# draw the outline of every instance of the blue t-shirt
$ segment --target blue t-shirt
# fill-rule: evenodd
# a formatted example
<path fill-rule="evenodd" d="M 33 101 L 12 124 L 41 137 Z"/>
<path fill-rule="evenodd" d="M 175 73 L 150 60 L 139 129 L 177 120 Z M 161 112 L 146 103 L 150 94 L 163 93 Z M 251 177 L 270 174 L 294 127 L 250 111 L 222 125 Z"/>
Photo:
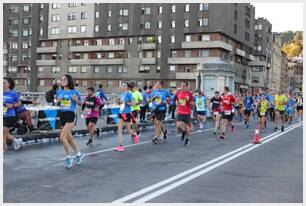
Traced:
<path fill-rule="evenodd" d="M 285 110 L 288 112 L 292 112 L 290 113 L 294 112 L 295 103 L 294 99 L 289 99 L 285 108 Z"/>
<path fill-rule="evenodd" d="M 156 96 L 157 98 L 154 99 L 153 104 L 155 105 L 155 109 L 157 106 L 159 110 L 164 110 L 166 109 L 166 105 L 167 97 L 170 97 L 170 93 L 166 90 L 162 89 L 158 90 L 153 90 L 152 95 L 152 97 Z"/>
<path fill-rule="evenodd" d="M 98 95 L 96 96 L 99 96 L 102 101 L 104 100 L 108 101 L 108 100 L 103 90 L 98 90 L 97 93 Z"/>
<path fill-rule="evenodd" d="M 150 101 L 152 102 L 148 102 L 149 107 L 149 111 L 151 111 L 155 110 L 156 106 L 155 107 L 154 101 Z M 152 92 L 148 93 L 147 92 L 146 98 L 147 96 L 147 100 L 152 98 L 153 97 L 153 93 L 154 89 Z"/>
<path fill-rule="evenodd" d="M 12 117 L 16 116 L 16 112 L 14 107 L 12 108 L 8 108 L 4 105 L 9 104 L 16 104 L 20 99 L 16 92 L 10 90 L 6 92 L 3 92 L 3 116 L 6 117 Z"/>
<path fill-rule="evenodd" d="M 206 109 L 206 104 L 207 106 L 206 101 L 206 96 L 195 96 L 194 99 L 195 99 L 196 111 L 205 111 Z"/>
<path fill-rule="evenodd" d="M 252 106 L 254 102 L 254 101 L 253 97 L 249 96 L 251 97 L 244 97 L 243 100 L 245 107 L 245 109 L 249 111 L 252 110 Z"/>
<path fill-rule="evenodd" d="M 76 103 L 73 99 L 73 96 L 76 95 L 78 96 L 78 100 L 81 101 L 81 97 L 80 95 L 75 89 L 71 90 L 67 90 L 59 89 L 56 94 L 56 98 L 60 98 L 62 99 L 59 105 L 61 107 L 61 111 L 65 112 L 66 111 L 72 111 L 74 112 L 76 108 Z"/>
<path fill-rule="evenodd" d="M 122 103 L 120 106 L 119 113 L 122 114 L 126 114 L 131 113 L 131 106 L 126 103 L 129 103 L 133 101 L 133 97 L 131 93 L 128 90 L 126 93 L 125 91 L 122 95 L 121 93 L 121 96 L 120 100 L 125 103 Z"/>
<path fill-rule="evenodd" d="M 175 102 L 176 94 L 172 94 L 170 100 L 170 104 L 171 106 L 175 105 Z"/>

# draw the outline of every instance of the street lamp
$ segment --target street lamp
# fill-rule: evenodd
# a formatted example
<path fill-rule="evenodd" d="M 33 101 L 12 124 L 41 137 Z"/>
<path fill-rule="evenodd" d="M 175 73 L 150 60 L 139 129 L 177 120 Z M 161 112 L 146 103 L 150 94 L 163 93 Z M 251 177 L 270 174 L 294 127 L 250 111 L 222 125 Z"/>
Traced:
<path fill-rule="evenodd" d="M 272 48 L 272 44 L 273 36 L 272 36 L 269 41 L 268 45 L 267 50 L 268 53 L 265 61 L 264 72 L 264 89 L 266 93 L 267 91 L 268 87 L 267 83 L 268 85 L 267 80 L 268 75 L 267 72 L 267 64 L 269 55 L 271 55 L 272 51 L 271 52 Z M 271 68 L 271 65 L 270 66 Z"/>

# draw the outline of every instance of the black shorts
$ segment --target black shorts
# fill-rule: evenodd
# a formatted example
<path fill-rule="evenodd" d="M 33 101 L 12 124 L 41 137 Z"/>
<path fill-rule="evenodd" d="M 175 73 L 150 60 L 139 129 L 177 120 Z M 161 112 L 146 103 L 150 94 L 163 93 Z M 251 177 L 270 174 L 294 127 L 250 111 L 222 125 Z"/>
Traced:
<path fill-rule="evenodd" d="M 245 115 L 249 117 L 251 116 L 251 110 L 245 110 L 244 112 L 244 116 Z"/>
<path fill-rule="evenodd" d="M 206 113 L 206 111 L 196 111 L 196 115 L 204 116 L 208 115 Z"/>
<path fill-rule="evenodd" d="M 265 115 L 261 115 L 259 111 L 258 113 L 258 117 L 263 117 L 267 116 L 267 112 L 265 113 L 263 114 Z"/>
<path fill-rule="evenodd" d="M 163 121 L 165 119 L 166 115 L 166 110 L 162 110 L 156 109 L 152 112 L 151 118 L 154 119 L 156 119 L 160 121 Z"/>
<path fill-rule="evenodd" d="M 274 111 L 278 111 L 281 116 L 285 115 L 285 110 L 277 110 L 277 109 Z"/>
<path fill-rule="evenodd" d="M 130 123 L 132 119 L 132 114 L 130 113 L 124 114 L 120 114 L 119 112 L 118 117 L 119 119 L 123 119 L 125 121 L 123 122 L 127 122 Z"/>
<path fill-rule="evenodd" d="M 86 126 L 88 126 L 90 122 L 96 124 L 98 119 L 97 117 L 89 117 L 91 118 L 86 118 Z"/>
<path fill-rule="evenodd" d="M 234 116 L 234 113 L 229 114 L 231 115 L 226 115 L 224 114 L 226 113 L 222 112 L 222 119 L 227 119 L 228 121 L 232 121 Z"/>
<path fill-rule="evenodd" d="M 70 111 L 66 111 L 64 112 L 60 112 L 59 115 L 60 122 L 63 127 L 64 127 L 66 123 L 74 123 L 75 119 L 75 117 L 76 117 L 74 112 Z"/>
<path fill-rule="evenodd" d="M 303 106 L 298 106 L 296 107 L 297 111 L 303 110 Z"/>
<path fill-rule="evenodd" d="M 8 128 L 12 128 L 16 126 L 17 122 L 17 120 L 18 120 L 16 116 L 13 116 L 9 117 L 3 117 L 3 126 Z"/>
<path fill-rule="evenodd" d="M 134 110 L 133 112 L 132 110 L 132 113 L 135 119 L 136 119 L 139 113 L 139 111 L 138 110 Z"/>
<path fill-rule="evenodd" d="M 191 124 L 191 115 L 189 115 L 177 114 L 176 121 L 180 122 L 184 122 L 186 124 Z"/>

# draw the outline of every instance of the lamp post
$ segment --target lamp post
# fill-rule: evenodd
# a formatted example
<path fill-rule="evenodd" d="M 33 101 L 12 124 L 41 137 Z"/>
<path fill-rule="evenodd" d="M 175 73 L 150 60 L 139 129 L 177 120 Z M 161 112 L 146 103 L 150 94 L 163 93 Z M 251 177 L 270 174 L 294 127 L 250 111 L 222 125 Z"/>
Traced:
<path fill-rule="evenodd" d="M 265 62 L 264 71 L 264 89 L 266 93 L 267 91 L 268 84 L 267 80 L 268 82 L 267 78 L 268 80 L 267 76 L 268 78 L 267 70 L 267 66 L 269 55 L 270 55 L 272 59 L 271 52 L 272 54 L 272 43 L 273 35 L 270 39 L 269 43 L 268 44 L 267 50 L 267 54 Z"/>

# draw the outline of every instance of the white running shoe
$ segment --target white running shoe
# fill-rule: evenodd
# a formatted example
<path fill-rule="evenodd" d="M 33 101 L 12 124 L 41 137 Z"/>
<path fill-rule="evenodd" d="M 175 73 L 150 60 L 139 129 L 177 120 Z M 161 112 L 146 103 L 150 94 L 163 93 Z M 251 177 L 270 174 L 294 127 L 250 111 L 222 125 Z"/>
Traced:
<path fill-rule="evenodd" d="M 22 140 L 20 137 L 19 139 L 15 139 L 13 144 L 14 148 L 14 150 L 16 150 L 20 149 L 22 141 Z"/>

